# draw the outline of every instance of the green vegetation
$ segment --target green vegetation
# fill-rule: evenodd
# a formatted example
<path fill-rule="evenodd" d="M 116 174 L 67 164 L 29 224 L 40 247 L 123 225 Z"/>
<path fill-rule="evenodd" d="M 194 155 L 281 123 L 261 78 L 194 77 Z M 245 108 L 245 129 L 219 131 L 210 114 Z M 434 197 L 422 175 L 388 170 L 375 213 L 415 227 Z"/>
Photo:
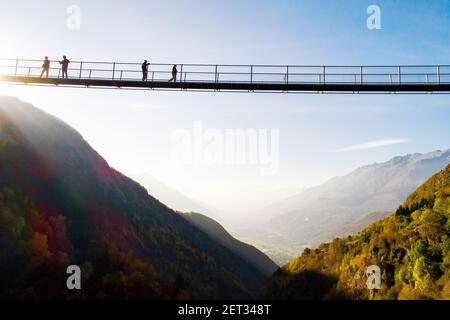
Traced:
<path fill-rule="evenodd" d="M 361 167 L 344 176 L 331 179 L 323 184 L 306 190 L 296 195 L 274 204 L 264 210 L 263 214 L 273 217 L 265 226 L 267 230 L 274 234 L 283 236 L 285 243 L 295 251 L 288 261 L 298 256 L 303 250 L 299 246 L 315 247 L 322 243 L 331 241 L 337 237 L 341 238 L 356 234 L 368 226 L 377 221 L 385 218 L 391 213 L 413 192 L 433 175 L 445 168 L 449 164 L 450 154 L 450 149 L 443 151 L 439 150 L 422 154 L 412 154 L 396 157 L 388 161 Z M 285 246 L 280 246 L 279 251 L 285 252 Z M 279 244 L 273 243 L 276 250 Z"/>
<path fill-rule="evenodd" d="M 278 266 L 263 253 L 254 247 L 240 241 L 231 236 L 218 222 L 204 215 L 196 213 L 186 213 L 181 215 L 187 220 L 204 232 L 216 241 L 232 252 L 243 258 L 255 267 L 263 274 L 269 277 L 278 269 Z"/>
<path fill-rule="evenodd" d="M 29 105 L 24 104 L 14 99 L 5 99 L 0 105 L 0 299 L 233 299 L 248 299 L 254 297 L 268 277 L 250 263 L 221 244 L 147 193 L 143 187 L 111 168 L 82 138 L 78 133 L 62 122 Z M 80 266 L 82 271 L 82 291 L 69 291 L 66 287 L 66 268 L 73 264 Z"/>
<path fill-rule="evenodd" d="M 351 236 L 345 239 L 336 239 L 330 243 L 324 244 L 315 249 L 305 249 L 301 257 L 293 260 L 276 273 L 262 291 L 261 297 L 273 299 L 450 299 L 450 165 L 445 169 L 431 178 L 407 199 L 403 205 L 399 207 L 396 213 L 383 220 L 372 225 L 355 236 Z M 381 290 L 368 290 L 366 284 L 366 268 L 371 265 L 378 265 L 381 269 Z"/>

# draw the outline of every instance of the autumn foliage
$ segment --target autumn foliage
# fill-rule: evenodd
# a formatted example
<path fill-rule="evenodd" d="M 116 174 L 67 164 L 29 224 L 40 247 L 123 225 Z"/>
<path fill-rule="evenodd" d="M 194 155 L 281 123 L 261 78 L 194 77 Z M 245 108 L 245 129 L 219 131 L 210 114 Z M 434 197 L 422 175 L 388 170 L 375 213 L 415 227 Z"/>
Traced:
<path fill-rule="evenodd" d="M 432 177 L 406 200 L 393 215 L 365 229 L 357 235 L 342 239 L 335 239 L 332 243 L 323 244 L 314 249 L 306 249 L 301 257 L 293 260 L 277 272 L 262 292 L 261 296 L 265 298 L 280 299 L 286 298 L 297 299 L 415 299 L 450 299 L 450 164 L 446 169 Z M 366 268 L 371 265 L 378 265 L 381 270 L 381 290 L 368 290 L 366 283 Z M 302 294 L 302 289 L 312 278 L 313 274 L 317 286 L 312 286 L 309 295 Z"/>

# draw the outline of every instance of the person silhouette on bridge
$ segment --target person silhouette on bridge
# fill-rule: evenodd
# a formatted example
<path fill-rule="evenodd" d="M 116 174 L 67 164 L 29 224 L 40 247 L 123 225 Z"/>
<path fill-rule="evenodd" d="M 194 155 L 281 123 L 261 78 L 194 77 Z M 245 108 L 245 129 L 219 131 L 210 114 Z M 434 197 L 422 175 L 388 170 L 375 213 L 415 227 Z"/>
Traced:
<path fill-rule="evenodd" d="M 63 60 L 59 62 L 62 67 L 62 78 L 68 78 L 68 67 L 70 62 L 65 55 L 64 57 L 63 55 Z"/>
<path fill-rule="evenodd" d="M 142 72 L 143 76 L 142 81 L 147 81 L 148 77 L 148 66 L 151 64 L 146 61 L 148 60 L 144 60 L 144 61 L 142 65 Z"/>
<path fill-rule="evenodd" d="M 45 72 L 46 74 L 46 78 L 50 77 L 49 76 L 50 62 L 50 61 L 46 55 L 45 58 L 45 59 L 42 66 L 42 71 L 40 77 L 42 78 L 44 74 Z"/>
<path fill-rule="evenodd" d="M 172 69 L 172 77 L 169 81 L 169 82 L 173 81 L 176 82 L 177 80 L 177 75 L 178 71 L 177 69 L 177 65 L 174 65 Z"/>

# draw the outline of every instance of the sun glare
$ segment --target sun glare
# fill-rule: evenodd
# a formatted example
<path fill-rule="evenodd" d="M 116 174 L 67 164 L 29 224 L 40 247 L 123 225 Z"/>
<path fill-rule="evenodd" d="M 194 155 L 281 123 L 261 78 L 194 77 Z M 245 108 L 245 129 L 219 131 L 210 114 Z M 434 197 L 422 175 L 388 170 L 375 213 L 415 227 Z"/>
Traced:
<path fill-rule="evenodd" d="M 3 33 L 0 33 L 0 59 L 15 58 L 15 54 L 17 53 L 17 47 L 15 42 L 10 36 Z"/>

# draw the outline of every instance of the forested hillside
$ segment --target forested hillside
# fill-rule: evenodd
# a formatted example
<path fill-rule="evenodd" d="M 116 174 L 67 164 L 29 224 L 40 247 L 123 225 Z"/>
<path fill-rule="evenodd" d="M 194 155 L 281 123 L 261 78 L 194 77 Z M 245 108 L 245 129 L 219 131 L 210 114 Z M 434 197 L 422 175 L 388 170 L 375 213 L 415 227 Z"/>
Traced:
<path fill-rule="evenodd" d="M 275 274 L 261 293 L 261 297 L 275 299 L 450 299 L 450 166 L 433 176 L 415 192 L 389 217 L 368 227 L 357 235 L 342 239 L 336 239 L 330 243 L 324 244 L 315 249 L 306 249 L 301 257 L 294 259 Z M 366 268 L 371 265 L 378 265 L 381 270 L 381 290 L 369 290 L 366 285 Z"/>
<path fill-rule="evenodd" d="M 112 168 L 76 131 L 61 121 L 30 105 L 11 98 L 0 98 L 0 299 L 199 299 L 252 298 L 268 277 L 243 258 L 232 252 L 153 197 L 141 186 Z M 73 264 L 80 266 L 82 271 L 82 291 L 68 291 L 66 285 L 66 268 Z"/>

